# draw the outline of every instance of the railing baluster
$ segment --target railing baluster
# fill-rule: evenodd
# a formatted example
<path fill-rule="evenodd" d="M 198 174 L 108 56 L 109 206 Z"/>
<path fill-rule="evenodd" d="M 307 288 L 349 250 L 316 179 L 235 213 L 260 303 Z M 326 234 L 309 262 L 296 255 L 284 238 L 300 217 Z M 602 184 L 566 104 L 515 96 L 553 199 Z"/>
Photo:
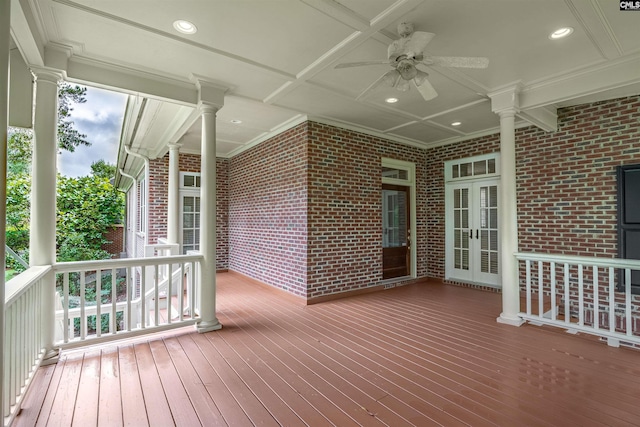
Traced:
<path fill-rule="evenodd" d="M 584 325 L 584 291 L 583 264 L 578 264 L 578 292 L 579 298 L 578 296 L 579 323 L 580 327 Z"/>
<path fill-rule="evenodd" d="M 557 318 L 556 295 L 556 264 L 552 261 L 550 264 L 550 274 L 551 308 L 551 319 L 555 321 Z"/>
<path fill-rule="evenodd" d="M 627 268 L 625 270 L 625 308 L 626 330 L 626 335 L 630 337 L 633 333 L 632 328 L 632 322 L 633 318 L 632 314 L 631 297 L 631 269 Z"/>
<path fill-rule="evenodd" d="M 17 338 L 19 331 L 17 323 L 17 314 L 16 303 L 11 308 L 11 312 L 9 313 L 11 337 L 10 349 L 11 349 L 9 366 L 10 380 L 10 405 L 15 404 L 16 398 L 18 396 L 17 387 L 17 349 L 18 345 Z M 4 412 L 8 414 L 8 411 Z"/>
<path fill-rule="evenodd" d="M 167 324 L 172 324 L 172 290 L 173 292 L 172 286 L 173 268 L 173 264 L 169 263 L 167 267 L 168 274 L 166 279 L 167 281 L 167 297 L 166 301 L 167 305 Z"/>
<path fill-rule="evenodd" d="M 542 318 L 544 315 L 544 304 L 543 306 L 544 301 L 543 280 L 543 262 L 538 260 L 538 316 Z"/>
<path fill-rule="evenodd" d="M 531 292 L 531 262 L 530 260 L 526 260 L 526 280 L 525 284 L 526 288 L 526 311 L 527 315 L 531 315 L 531 312 L 532 308 L 531 307 L 532 303 L 531 301 L 532 297 Z"/>
<path fill-rule="evenodd" d="M 185 263 L 181 263 L 179 269 L 180 276 L 179 285 L 179 289 L 178 293 L 179 295 L 178 299 L 179 307 L 179 320 L 182 322 L 184 319 L 184 281 Z"/>
<path fill-rule="evenodd" d="M 570 272 L 568 263 L 564 263 L 564 285 L 565 307 L 565 323 L 570 324 L 571 313 L 570 310 Z"/>
<path fill-rule="evenodd" d="M 140 299 L 140 305 L 141 317 L 140 321 L 142 329 L 146 328 L 148 315 L 146 305 L 146 267 L 141 268 L 141 280 L 140 284 L 141 288 Z"/>
<path fill-rule="evenodd" d="M 599 271 L 597 266 L 593 266 L 593 326 L 595 329 L 599 329 L 599 279 L 598 275 Z"/>
<path fill-rule="evenodd" d="M 63 301 L 64 319 L 63 323 L 64 335 L 64 341 L 65 343 L 69 342 L 69 330 L 71 326 L 69 322 L 70 322 L 69 317 L 69 272 L 65 272 L 63 275 Z"/>
<path fill-rule="evenodd" d="M 117 332 L 116 306 L 117 300 L 117 289 L 116 270 L 114 267 L 111 271 L 111 276 L 112 304 L 110 316 L 110 334 L 115 335 Z"/>
<path fill-rule="evenodd" d="M 133 291 L 135 286 L 135 280 L 134 267 L 131 267 L 129 273 L 130 280 L 127 281 L 126 298 L 126 316 L 127 318 L 125 323 L 127 331 L 131 331 L 132 313 L 132 301 L 134 293 Z"/>
<path fill-rule="evenodd" d="M 190 315 L 192 319 L 196 317 L 196 291 L 197 293 L 196 284 L 196 262 L 192 262 L 190 272 L 190 300 L 189 305 L 190 303 Z"/>
<path fill-rule="evenodd" d="M 616 329 L 615 310 L 615 276 L 613 267 L 609 267 L 609 332 L 614 333 Z"/>
<path fill-rule="evenodd" d="M 86 273 L 85 271 L 81 271 L 80 274 L 80 339 L 85 341 L 87 330 L 87 322 L 85 309 L 86 291 L 85 287 Z"/>
<path fill-rule="evenodd" d="M 159 326 L 159 291 L 158 287 L 159 283 L 159 270 L 158 265 L 155 265 L 154 272 L 154 315 L 155 327 Z"/>
<path fill-rule="evenodd" d="M 96 313 L 95 319 L 96 329 L 96 337 L 100 337 L 102 326 L 101 309 L 102 304 L 101 295 L 102 270 L 98 269 L 96 272 L 96 287 L 95 291 Z"/>

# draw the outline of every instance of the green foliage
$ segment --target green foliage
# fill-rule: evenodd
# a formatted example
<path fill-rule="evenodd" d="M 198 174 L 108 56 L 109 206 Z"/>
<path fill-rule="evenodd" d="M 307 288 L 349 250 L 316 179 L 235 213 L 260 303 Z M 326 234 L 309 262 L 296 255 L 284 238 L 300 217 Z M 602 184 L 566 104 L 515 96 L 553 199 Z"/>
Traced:
<path fill-rule="evenodd" d="M 95 176 L 108 179 L 114 178 L 116 173 L 116 166 L 108 163 L 101 159 L 100 160 L 93 162 L 91 166 L 92 175 Z"/>
<path fill-rule="evenodd" d="M 73 153 L 78 146 L 89 146 L 92 144 L 86 139 L 87 135 L 81 133 L 74 128 L 74 122 L 70 119 L 73 109 L 73 105 L 86 102 L 86 88 L 75 85 L 71 85 L 64 82 L 59 86 L 58 103 L 58 144 L 59 148 Z"/>
<path fill-rule="evenodd" d="M 104 235 L 108 228 L 114 224 L 122 222 L 124 209 L 124 199 L 122 194 L 116 191 L 107 178 L 92 176 L 73 178 L 60 176 L 58 180 L 57 197 L 57 227 L 58 261 L 75 261 L 108 258 L 108 254 L 100 248 L 106 241 Z"/>
<path fill-rule="evenodd" d="M 31 169 L 32 145 L 33 134 L 31 130 L 15 128 L 10 127 L 8 133 L 7 156 L 8 176 L 10 179 L 12 175 L 28 175 Z"/>

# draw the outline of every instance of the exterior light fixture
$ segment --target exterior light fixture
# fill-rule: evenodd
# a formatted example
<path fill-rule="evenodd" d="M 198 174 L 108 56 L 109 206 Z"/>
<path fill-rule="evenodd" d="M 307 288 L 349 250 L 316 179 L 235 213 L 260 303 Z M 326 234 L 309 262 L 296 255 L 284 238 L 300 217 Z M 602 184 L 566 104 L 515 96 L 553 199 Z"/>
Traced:
<path fill-rule="evenodd" d="M 452 122 L 451 125 L 452 126 L 459 126 L 463 123 L 459 121 L 454 121 L 456 122 Z"/>
<path fill-rule="evenodd" d="M 184 20 L 178 20 L 173 23 L 173 27 L 179 32 L 185 34 L 193 34 L 197 32 L 197 27 L 192 23 L 188 21 Z"/>
<path fill-rule="evenodd" d="M 563 38 L 570 35 L 574 31 L 572 27 L 563 27 L 553 32 L 549 35 L 549 39 L 553 40 Z"/>
<path fill-rule="evenodd" d="M 241 124 L 242 122 L 242 120 L 236 119 L 232 119 L 231 121 L 230 119 L 230 123 L 235 124 Z"/>
<path fill-rule="evenodd" d="M 400 100 L 397 98 L 392 97 L 385 99 L 385 103 L 386 102 L 391 104 L 396 103 Z"/>

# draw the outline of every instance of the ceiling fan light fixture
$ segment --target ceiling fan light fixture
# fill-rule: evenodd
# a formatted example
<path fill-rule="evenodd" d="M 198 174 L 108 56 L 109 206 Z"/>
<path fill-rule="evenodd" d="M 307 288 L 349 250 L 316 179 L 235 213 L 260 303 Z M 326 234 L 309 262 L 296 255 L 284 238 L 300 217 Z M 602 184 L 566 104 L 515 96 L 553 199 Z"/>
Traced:
<path fill-rule="evenodd" d="M 562 27 L 564 28 L 560 28 L 553 32 L 549 35 L 549 39 L 554 40 L 566 37 L 573 33 L 574 29 L 571 27 Z"/>
<path fill-rule="evenodd" d="M 400 74 L 404 80 L 410 80 L 416 77 L 418 73 L 417 69 L 411 60 L 402 60 L 398 63 L 397 70 Z"/>
<path fill-rule="evenodd" d="M 197 27 L 192 23 L 188 21 L 184 20 L 176 20 L 173 24 L 173 26 L 176 30 L 177 31 L 184 34 L 193 34 L 197 32 Z"/>

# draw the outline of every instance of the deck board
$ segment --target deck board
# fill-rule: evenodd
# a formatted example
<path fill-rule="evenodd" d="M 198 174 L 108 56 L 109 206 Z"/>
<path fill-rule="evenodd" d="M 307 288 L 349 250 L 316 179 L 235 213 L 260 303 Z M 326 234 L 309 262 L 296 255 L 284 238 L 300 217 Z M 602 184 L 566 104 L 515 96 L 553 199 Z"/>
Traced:
<path fill-rule="evenodd" d="M 218 274 L 218 316 L 224 327 L 219 331 L 198 335 L 191 328 L 129 342 L 117 343 L 62 355 L 57 365 L 41 368 L 24 403 L 15 425 L 128 425 L 329 426 L 486 426 L 525 425 L 529 426 L 600 425 L 627 426 L 640 425 L 640 351 L 610 347 L 594 338 L 567 334 L 555 328 L 526 325 L 518 328 L 496 323 L 501 303 L 499 294 L 440 284 L 418 284 L 308 306 L 234 273 Z"/>

